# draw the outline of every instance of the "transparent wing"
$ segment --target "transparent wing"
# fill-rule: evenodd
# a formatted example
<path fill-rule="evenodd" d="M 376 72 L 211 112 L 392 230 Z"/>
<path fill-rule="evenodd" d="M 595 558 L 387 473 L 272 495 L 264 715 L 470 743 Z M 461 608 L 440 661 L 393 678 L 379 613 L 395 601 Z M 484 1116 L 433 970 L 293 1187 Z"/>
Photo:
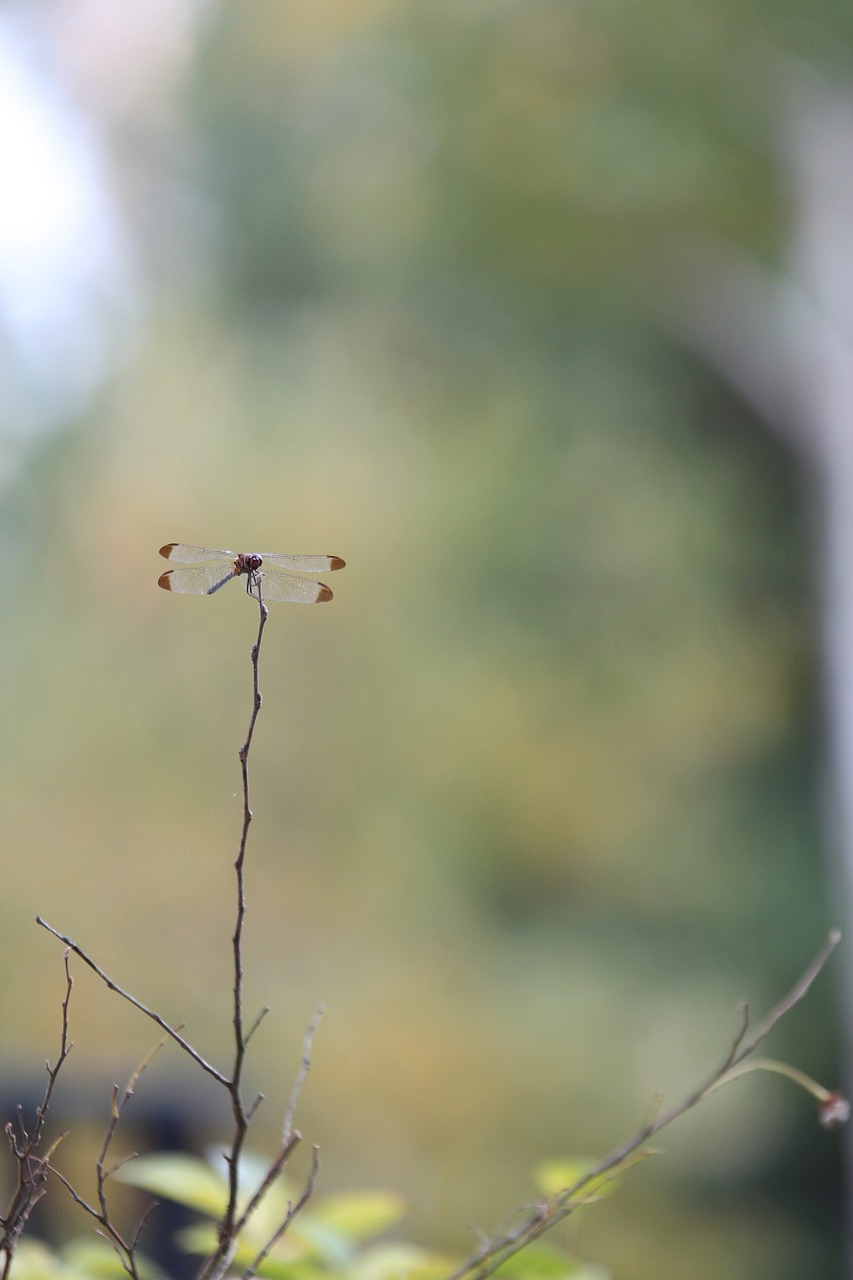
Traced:
<path fill-rule="evenodd" d="M 236 554 L 229 550 L 212 549 L 185 544 L 174 543 L 167 544 L 160 548 L 160 553 L 164 558 L 181 563 L 191 563 L 217 560 L 222 561 L 232 561 L 236 558 Z"/>
<path fill-rule="evenodd" d="M 291 555 L 261 552 L 260 555 L 265 564 L 291 571 L 321 573 L 335 570 L 345 567 L 345 561 L 339 557 L 330 555 Z M 227 556 L 231 553 L 220 553 Z"/>
<path fill-rule="evenodd" d="M 240 576 L 225 570 L 225 566 L 220 565 L 172 570 L 167 571 L 158 579 L 158 585 L 166 590 L 179 593 L 206 594 L 216 587 L 222 585 L 232 577 Z"/>
<path fill-rule="evenodd" d="M 327 602 L 333 598 L 333 593 L 325 584 L 308 579 L 285 576 L 273 570 L 265 572 L 261 569 L 261 591 L 263 601 L 309 603 Z"/>

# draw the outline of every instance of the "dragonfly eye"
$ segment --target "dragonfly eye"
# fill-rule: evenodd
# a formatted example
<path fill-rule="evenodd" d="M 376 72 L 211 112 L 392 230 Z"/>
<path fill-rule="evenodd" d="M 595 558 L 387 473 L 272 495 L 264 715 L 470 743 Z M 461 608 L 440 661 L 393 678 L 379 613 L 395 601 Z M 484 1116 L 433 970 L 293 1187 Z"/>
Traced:
<path fill-rule="evenodd" d="M 255 553 L 244 556 L 244 560 L 245 564 L 248 569 L 253 572 L 259 570 L 263 562 L 261 556 Z"/>

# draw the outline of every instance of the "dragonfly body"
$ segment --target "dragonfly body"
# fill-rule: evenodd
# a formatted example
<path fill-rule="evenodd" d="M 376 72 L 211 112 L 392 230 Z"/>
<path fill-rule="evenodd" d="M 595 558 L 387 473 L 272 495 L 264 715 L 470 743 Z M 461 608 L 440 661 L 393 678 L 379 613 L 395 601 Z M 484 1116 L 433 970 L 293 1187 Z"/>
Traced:
<path fill-rule="evenodd" d="M 165 559 L 193 567 L 169 570 L 162 574 L 158 581 L 159 587 L 173 592 L 195 594 L 212 594 L 233 579 L 245 576 L 247 591 L 257 596 L 259 587 L 265 601 L 321 603 L 333 599 L 333 593 L 325 584 L 311 579 L 291 576 L 278 570 L 320 573 L 344 568 L 345 562 L 340 557 L 324 555 L 284 555 L 276 553 L 236 553 L 232 551 L 199 547 L 188 544 L 172 543 L 162 547 L 159 552 Z"/>

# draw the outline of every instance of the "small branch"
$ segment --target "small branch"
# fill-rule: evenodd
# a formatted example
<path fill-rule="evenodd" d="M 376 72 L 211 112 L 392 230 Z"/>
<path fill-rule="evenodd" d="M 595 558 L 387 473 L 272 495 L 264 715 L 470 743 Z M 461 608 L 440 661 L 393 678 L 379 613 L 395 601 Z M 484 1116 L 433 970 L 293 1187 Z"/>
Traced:
<path fill-rule="evenodd" d="M 301 1140 L 301 1134 L 297 1131 L 289 1136 L 287 1141 L 283 1144 L 256 1191 L 235 1223 L 234 1229 L 235 1235 L 239 1234 L 259 1205 L 268 1191 L 280 1175 L 289 1157 Z"/>
<path fill-rule="evenodd" d="M 251 658 L 253 673 L 253 692 L 252 707 L 246 739 L 238 752 L 241 768 L 243 799 L 243 820 L 237 856 L 235 862 L 237 901 L 235 928 L 232 940 L 234 968 L 234 988 L 233 1022 L 235 1041 L 235 1058 L 231 1082 L 238 1087 L 247 1044 L 264 1014 L 254 1023 L 248 1035 L 244 1032 L 242 943 L 246 910 L 244 868 L 249 828 L 253 818 L 250 802 L 249 781 L 249 755 L 262 700 L 259 684 L 259 663 L 263 634 L 268 618 L 268 609 L 263 602 L 261 579 L 257 578 L 256 584 L 259 613 L 259 626 L 257 639 L 251 650 Z"/>
<path fill-rule="evenodd" d="M 269 1006 L 263 1006 L 259 1012 L 247 1033 L 245 1035 L 244 1044 L 247 1048 L 249 1043 L 265 1018 L 270 1011 Z"/>
<path fill-rule="evenodd" d="M 246 1108 L 246 1118 L 250 1121 L 256 1112 L 258 1108 L 264 1100 L 264 1094 L 258 1093 L 249 1107 Z"/>
<path fill-rule="evenodd" d="M 804 998 L 840 940 L 840 932 L 833 928 L 823 946 L 790 991 L 757 1025 L 749 1037 L 748 1005 L 744 1003 L 741 1008 L 740 1023 L 731 1047 L 721 1065 L 707 1081 L 665 1112 L 655 1111 L 649 1121 L 631 1138 L 600 1161 L 576 1182 L 530 1212 L 513 1226 L 481 1244 L 447 1279 L 452 1280 L 473 1276 L 480 1280 L 492 1274 L 499 1265 L 541 1236 L 583 1204 L 584 1190 L 618 1175 L 636 1159 L 636 1154 L 651 1138 L 701 1102 L 712 1092 L 743 1074 L 741 1065 L 785 1015 Z M 821 1089 L 824 1105 L 838 1097 Z"/>
<path fill-rule="evenodd" d="M 55 1166 L 50 1165 L 50 1171 L 66 1188 L 74 1202 L 93 1218 L 101 1229 L 99 1233 L 111 1244 L 128 1276 L 133 1280 L 141 1280 L 136 1255 L 139 1240 L 145 1224 L 156 1206 L 152 1204 L 145 1213 L 130 1241 L 126 1240 L 112 1219 L 107 1198 L 106 1184 L 117 1169 L 135 1157 L 135 1153 L 121 1158 L 107 1168 L 106 1162 L 123 1110 L 134 1091 L 139 1078 L 154 1056 L 168 1042 L 166 1036 L 148 1052 L 133 1071 L 121 1093 L 117 1085 L 112 1086 L 110 1116 L 95 1164 L 97 1206 L 90 1204 Z"/>
<path fill-rule="evenodd" d="M 824 945 L 792 989 L 765 1017 L 758 1025 L 751 1036 L 733 1058 L 732 1063 L 740 1062 L 753 1051 L 783 1017 L 798 1003 L 803 999 L 824 967 L 831 954 L 841 939 L 841 932 L 837 928 L 831 930 Z"/>
<path fill-rule="evenodd" d="M 303 1042 L 302 1055 L 285 1115 L 280 1148 L 258 1187 L 233 1225 L 233 1234 L 236 1239 L 260 1205 L 267 1193 L 281 1175 L 290 1156 L 301 1141 L 301 1134 L 293 1128 L 293 1122 L 301 1090 L 311 1065 L 311 1045 L 324 1010 L 320 1005 L 310 1023 Z M 268 1243 L 267 1252 L 279 1240 L 295 1214 L 303 1205 L 311 1193 L 319 1166 L 316 1148 L 313 1159 L 316 1166 L 313 1170 L 304 1197 L 288 1215 L 273 1240 Z M 249 1114 L 253 1114 L 254 1106 Z"/>
<path fill-rule="evenodd" d="M 313 1039 L 325 1010 L 321 1003 L 317 1008 L 304 1038 L 301 1063 L 296 1076 L 283 1123 L 282 1141 L 286 1146 L 290 1139 L 294 1119 L 301 1091 L 312 1064 L 311 1052 Z"/>
<path fill-rule="evenodd" d="M 47 1082 L 42 1100 L 36 1111 L 32 1134 L 28 1133 L 24 1122 L 22 1108 L 18 1108 L 18 1132 L 11 1121 L 5 1129 L 12 1154 L 18 1166 L 16 1188 L 6 1212 L 0 1219 L 0 1253 L 3 1257 L 2 1276 L 4 1280 L 8 1277 L 15 1250 L 33 1209 L 45 1193 L 50 1157 L 62 1138 L 57 1139 L 46 1153 L 39 1155 L 39 1149 L 44 1133 L 48 1113 L 60 1071 L 73 1046 L 69 1039 L 69 1007 L 73 981 L 70 970 L 68 949 L 63 956 L 65 975 L 65 993 L 61 1005 L 61 1025 L 59 1054 L 53 1067 L 46 1061 Z"/>
<path fill-rule="evenodd" d="M 748 1001 L 745 1000 L 741 1002 L 740 1011 L 740 1019 L 738 1029 L 736 1033 L 726 1062 L 730 1065 L 734 1060 L 746 1036 L 749 1026 L 749 1020 L 750 1006 Z"/>
<path fill-rule="evenodd" d="M 233 1013 L 234 1056 L 230 1077 L 223 1082 L 230 1096 L 235 1128 L 230 1148 L 225 1158 L 228 1170 L 228 1199 L 220 1226 L 216 1251 L 200 1272 L 199 1280 L 215 1280 L 223 1274 L 233 1256 L 238 1228 L 239 1167 L 251 1118 L 260 1099 L 247 1108 L 242 1093 L 243 1071 L 247 1046 L 265 1014 L 263 1010 L 247 1032 L 245 1026 L 244 993 L 243 939 L 246 911 L 245 882 L 245 860 L 249 830 L 253 817 L 250 804 L 249 757 L 256 725 L 262 703 L 259 680 L 259 662 L 264 631 L 269 615 L 262 596 L 262 578 L 258 576 L 249 584 L 259 607 L 259 624 L 257 638 L 251 649 L 252 678 L 252 706 L 246 739 L 238 751 L 241 768 L 243 803 L 243 819 L 237 854 L 234 864 L 236 885 L 236 912 L 232 943 L 233 969 Z"/>
<path fill-rule="evenodd" d="M 134 1280 L 140 1280 L 135 1258 L 135 1247 L 139 1232 L 137 1232 L 133 1242 L 128 1245 L 114 1226 L 105 1227 L 101 1211 L 79 1194 L 67 1178 L 55 1167 L 51 1166 L 51 1172 L 66 1189 L 74 1203 L 101 1225 L 97 1233 L 110 1244 L 116 1253 L 123 1269 Z"/>
<path fill-rule="evenodd" d="M 280 1225 L 251 1263 L 241 1274 L 241 1280 L 251 1280 L 268 1256 L 271 1251 L 282 1237 L 293 1220 L 306 1204 L 312 1195 L 319 1170 L 319 1149 L 315 1146 L 312 1152 L 312 1166 L 303 1191 L 298 1201 L 293 1205 L 288 1207 L 287 1213 Z"/>
<path fill-rule="evenodd" d="M 180 1035 L 179 1031 L 168 1023 L 158 1014 L 112 980 L 80 946 L 71 939 L 54 928 L 38 914 L 35 922 L 61 941 L 101 978 L 105 985 L 159 1026 L 170 1037 L 208 1074 L 224 1086 L 228 1084 L 227 1078 L 211 1064 Z"/>
<path fill-rule="evenodd" d="M 804 1091 L 810 1093 L 822 1107 L 835 1095 L 803 1071 L 786 1062 L 765 1058 L 758 1058 L 746 1063 L 740 1063 L 726 1071 L 724 1075 L 706 1090 L 706 1096 L 732 1082 L 754 1072 L 762 1072 L 780 1075 L 790 1080 Z"/>
<path fill-rule="evenodd" d="M 151 1216 L 159 1205 L 156 1201 L 152 1201 L 140 1220 L 131 1242 L 131 1249 L 134 1254 L 138 1247 L 141 1236 Z M 124 1163 L 123 1161 L 118 1164 Z"/>

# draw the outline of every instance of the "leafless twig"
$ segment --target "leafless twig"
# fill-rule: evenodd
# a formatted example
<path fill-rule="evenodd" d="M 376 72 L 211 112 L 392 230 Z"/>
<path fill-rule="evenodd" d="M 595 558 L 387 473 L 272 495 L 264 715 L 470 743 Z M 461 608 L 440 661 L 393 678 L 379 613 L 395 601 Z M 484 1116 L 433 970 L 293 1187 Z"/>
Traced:
<path fill-rule="evenodd" d="M 164 1018 L 121 987 L 103 971 L 91 957 L 74 941 L 54 928 L 39 915 L 36 915 L 36 922 L 61 941 L 101 978 L 105 985 L 120 996 L 150 1019 L 163 1030 L 207 1073 L 224 1086 L 227 1082 L 227 1077 L 211 1064 L 185 1039 L 180 1034 L 179 1029 L 169 1024 Z"/>
<path fill-rule="evenodd" d="M 245 881 L 245 860 L 249 829 L 253 816 L 250 804 L 249 756 L 262 700 L 259 678 L 259 660 L 268 610 L 263 600 L 261 575 L 251 585 L 259 606 L 259 624 L 257 638 L 251 650 L 252 674 L 252 707 L 246 738 L 238 753 L 241 767 L 243 802 L 243 819 L 237 855 L 234 863 L 236 886 L 236 916 L 232 938 L 233 978 L 232 1022 L 234 1039 L 234 1057 L 230 1075 L 224 1082 L 230 1097 L 234 1124 L 232 1142 L 225 1158 L 228 1170 L 228 1197 L 225 1211 L 219 1226 L 216 1250 L 200 1271 L 198 1280 L 221 1280 L 234 1256 L 239 1235 L 273 1184 L 280 1176 L 291 1154 L 302 1138 L 292 1129 L 293 1109 L 310 1062 L 310 1046 L 318 1019 L 313 1020 L 306 1037 L 302 1062 L 287 1111 L 281 1143 L 260 1184 L 243 1209 L 239 1210 L 239 1182 L 240 1164 L 251 1119 L 262 1097 L 247 1106 L 243 1096 L 243 1072 L 247 1046 L 266 1013 L 264 1008 L 247 1031 L 245 1023 L 244 997 L 243 939 L 246 910 Z M 266 1252 L 280 1239 L 293 1217 L 310 1197 L 316 1176 L 317 1160 L 315 1151 L 314 1165 L 303 1195 L 286 1218 Z"/>
<path fill-rule="evenodd" d="M 141 1061 L 133 1071 L 122 1091 L 114 1084 L 112 1091 L 110 1116 L 96 1161 L 96 1205 L 88 1202 L 53 1164 L 49 1170 L 66 1188 L 73 1201 L 98 1223 L 99 1233 L 111 1244 L 128 1276 L 135 1280 L 141 1280 L 137 1258 L 137 1248 L 142 1231 L 156 1204 L 149 1205 L 130 1240 L 126 1239 L 111 1216 L 107 1195 L 107 1182 L 122 1165 L 135 1158 L 135 1152 L 107 1166 L 107 1158 L 124 1108 L 134 1091 L 139 1078 L 154 1056 L 168 1040 L 164 1037 Z"/>
<path fill-rule="evenodd" d="M 742 1065 L 775 1026 L 807 993 L 840 939 L 840 931 L 833 929 L 824 945 L 785 997 L 760 1021 L 749 1036 L 748 1004 L 742 1005 L 739 1024 L 731 1046 L 722 1063 L 707 1080 L 666 1111 L 656 1110 L 648 1121 L 633 1137 L 606 1156 L 573 1184 L 521 1216 L 512 1226 L 485 1240 L 447 1279 L 452 1280 L 474 1277 L 479 1280 L 492 1274 L 500 1264 L 537 1239 L 589 1199 L 603 1182 L 617 1176 L 639 1157 L 642 1149 L 651 1138 L 701 1102 L 711 1093 L 743 1073 Z M 839 1098 L 823 1089 L 813 1090 L 824 1108 Z"/>
<path fill-rule="evenodd" d="M 241 1274 L 241 1280 L 250 1280 L 256 1273 L 271 1251 L 283 1236 L 293 1220 L 306 1204 L 311 1197 L 319 1170 L 319 1151 L 315 1145 L 312 1152 L 312 1165 L 302 1193 L 297 1201 L 288 1207 L 287 1213 L 279 1226 L 250 1264 Z"/>
<path fill-rule="evenodd" d="M 291 1136 L 293 1123 L 301 1091 L 312 1063 L 311 1054 L 313 1039 L 325 1010 L 321 1004 L 317 1009 L 304 1038 L 302 1056 L 299 1069 L 297 1073 L 283 1122 L 282 1141 L 285 1146 L 289 1141 Z"/>
<path fill-rule="evenodd" d="M 42 1100 L 35 1113 L 35 1121 L 31 1134 L 27 1131 L 22 1108 L 18 1107 L 17 1126 L 11 1120 L 6 1126 L 5 1131 L 13 1157 L 17 1164 L 17 1179 L 15 1191 L 5 1213 L 0 1218 L 0 1256 L 2 1260 L 0 1271 L 3 1280 L 8 1277 L 15 1250 L 34 1207 L 45 1194 L 50 1158 L 61 1137 L 43 1155 L 39 1151 L 50 1105 L 60 1071 L 73 1046 L 69 1039 L 69 1026 L 68 1013 L 73 983 L 69 965 L 69 954 L 67 949 L 64 955 L 66 986 L 61 1008 L 60 1050 L 55 1065 L 46 1062 L 47 1082 Z"/>
<path fill-rule="evenodd" d="M 281 1147 L 278 1154 L 269 1166 L 259 1186 L 247 1203 L 245 1208 L 236 1220 L 234 1227 L 234 1232 L 237 1236 L 250 1219 L 268 1191 L 281 1174 L 285 1164 L 294 1150 L 301 1140 L 301 1134 L 296 1130 Z"/>

